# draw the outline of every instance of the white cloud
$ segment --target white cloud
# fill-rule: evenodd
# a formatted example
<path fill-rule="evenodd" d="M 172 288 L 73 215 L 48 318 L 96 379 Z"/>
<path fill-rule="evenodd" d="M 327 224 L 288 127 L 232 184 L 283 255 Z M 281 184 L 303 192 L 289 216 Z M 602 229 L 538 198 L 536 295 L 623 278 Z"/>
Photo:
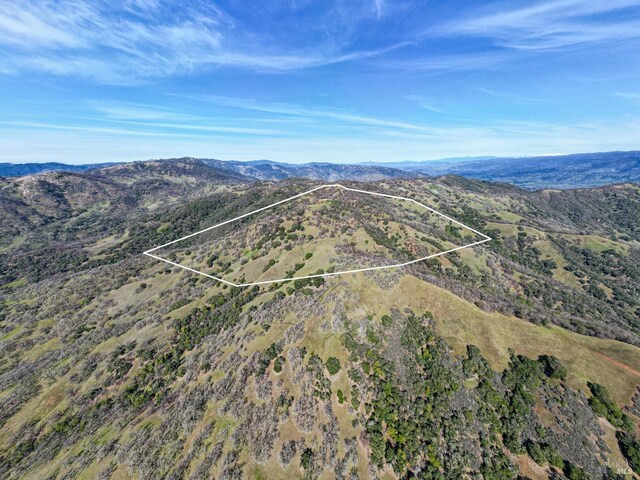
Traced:
<path fill-rule="evenodd" d="M 272 103 L 256 102 L 255 100 L 220 96 L 205 95 L 196 98 L 204 100 L 223 106 L 283 115 L 321 119 L 327 120 L 327 119 L 340 121 L 346 123 L 374 127 L 385 127 L 404 130 L 410 130 L 428 132 L 434 132 L 433 128 L 428 126 L 404 121 L 399 121 L 367 116 L 352 112 L 335 108 L 331 109 L 313 108 L 287 103 Z"/>
<path fill-rule="evenodd" d="M 611 120 L 558 123 L 538 121 L 520 121 L 481 119 L 451 119 L 446 113 L 427 123 L 400 121 L 329 107 L 309 107 L 288 103 L 268 103 L 239 98 L 215 96 L 189 98 L 200 106 L 195 114 L 190 112 L 186 98 L 170 107 L 121 102 L 110 104 L 96 102 L 89 105 L 95 116 L 71 117 L 50 122 L 5 120 L 0 131 L 0 161 L 41 161 L 90 162 L 190 156 L 244 160 L 260 158 L 294 162 L 326 161 L 350 163 L 368 161 L 421 160 L 452 156 L 515 155 L 637 149 L 640 136 L 640 119 L 631 117 Z M 411 100 L 425 100 L 419 96 Z"/>
<path fill-rule="evenodd" d="M 119 8 L 107 1 L 66 0 L 62 2 L 47 2 L 40 0 L 27 0 L 20 2 L 0 0 L 0 47 L 4 47 L 5 65 L 16 71 L 42 71 L 56 75 L 87 77 L 109 83 L 130 83 L 139 78 L 161 75 L 190 70 L 198 64 L 201 56 L 220 48 L 222 39 L 221 28 L 223 20 L 215 9 L 201 6 L 196 9 L 185 8 L 183 16 L 168 16 L 162 12 L 151 11 L 157 3 L 146 0 L 128 1 Z"/>
<path fill-rule="evenodd" d="M 496 155 L 503 156 L 545 154 L 551 152 L 566 153 L 637 149 L 640 132 L 640 118 L 610 122 L 579 123 L 567 125 L 507 122 L 461 127 L 443 127 L 432 134 L 395 130 L 381 130 L 376 136 L 363 138 L 350 132 L 321 136 L 311 134 L 287 137 L 255 137 L 250 143 L 243 137 L 192 135 L 169 135 L 141 133 L 137 135 L 118 129 L 89 129 L 85 130 L 21 127 L 14 125 L 5 130 L 0 130 L 0 161 L 49 161 L 54 160 L 77 163 L 134 160 L 189 156 L 245 160 L 263 158 L 296 163 L 318 161 L 354 163 L 368 161 L 424 160 L 447 157 Z"/>
<path fill-rule="evenodd" d="M 475 87 L 476 90 L 492 97 L 501 98 L 507 100 L 513 101 L 515 103 L 530 103 L 541 102 L 541 99 L 536 98 L 526 95 L 520 93 L 510 92 L 482 87 Z"/>
<path fill-rule="evenodd" d="M 499 4 L 506 7 L 488 14 L 484 13 L 486 9 L 453 21 L 433 29 L 430 33 L 444 35 L 464 35 L 489 38 L 496 44 L 510 49 L 538 51 L 553 50 L 581 45 L 640 38 L 640 20 L 632 15 L 622 21 L 618 18 L 607 18 L 607 14 L 625 9 L 637 8 L 640 4 L 639 0 L 613 0 L 609 1 L 579 0 L 553 0 L 522 7 L 512 7 L 513 3 Z"/>
<path fill-rule="evenodd" d="M 389 69 L 400 69 L 405 71 L 438 74 L 454 71 L 459 71 L 480 70 L 494 68 L 513 58 L 513 55 L 503 52 L 479 52 L 477 53 L 456 53 L 445 55 L 426 56 L 414 58 L 408 58 L 396 60 L 387 60 L 379 61 L 378 64 Z"/>
<path fill-rule="evenodd" d="M 384 0 L 373 0 L 374 9 L 377 17 L 378 19 L 381 18 L 383 12 L 384 4 Z"/>
<path fill-rule="evenodd" d="M 618 92 L 614 94 L 621 98 L 622 98 L 634 101 L 640 102 L 640 93 L 634 92 Z"/>
<path fill-rule="evenodd" d="M 435 113 L 442 114 L 446 112 L 441 108 L 436 106 L 438 102 L 436 100 L 419 95 L 406 95 L 405 98 L 410 101 L 415 103 L 425 110 Z"/>
<path fill-rule="evenodd" d="M 93 110 L 99 113 L 109 120 L 116 120 L 163 121 L 190 121 L 203 120 L 204 118 L 200 116 L 168 108 L 128 102 L 95 102 L 89 102 L 89 107 Z"/>
<path fill-rule="evenodd" d="M 15 128 L 19 129 L 63 131 L 93 134 L 115 135 L 120 136 L 172 138 L 201 138 L 206 134 L 226 136 L 230 134 L 239 134 L 245 136 L 280 136 L 291 133 L 270 129 L 260 129 L 211 125 L 196 125 L 133 121 L 113 121 L 121 126 L 117 127 L 89 125 L 78 125 L 66 123 L 22 122 L 8 122 L 0 121 L 0 125 L 5 125 L 8 129 Z"/>
<path fill-rule="evenodd" d="M 179 2 L 155 0 L 130 0 L 123 2 L 110 2 L 106 0 L 66 0 L 62 3 L 42 0 L 0 0 L 0 48 L 4 50 L 4 71 L 43 71 L 49 74 L 90 78 L 104 83 L 121 84 L 135 83 L 148 78 L 187 73 L 208 67 L 221 66 L 277 71 L 285 71 L 351 61 L 382 54 L 407 44 L 399 42 L 371 49 L 351 49 L 350 33 L 331 36 L 313 45 L 300 46 L 295 34 L 286 44 L 276 42 L 263 31 L 258 32 L 229 16 L 209 2 L 198 0 Z M 360 21 L 361 12 L 350 6 L 341 17 L 326 17 L 335 23 L 331 28 L 339 32 L 341 22 L 346 22 L 342 31 L 347 32 Z M 379 15 L 383 5 L 382 0 L 375 0 Z"/>

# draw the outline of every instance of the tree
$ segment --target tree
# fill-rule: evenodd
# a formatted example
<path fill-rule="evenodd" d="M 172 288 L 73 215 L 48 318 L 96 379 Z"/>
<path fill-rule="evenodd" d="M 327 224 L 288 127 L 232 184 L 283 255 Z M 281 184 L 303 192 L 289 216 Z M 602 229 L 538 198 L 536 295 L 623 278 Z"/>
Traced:
<path fill-rule="evenodd" d="M 313 460 L 314 454 L 311 448 L 307 447 L 308 448 L 305 448 L 301 455 L 301 467 L 306 470 L 308 470 L 311 465 Z"/>
<path fill-rule="evenodd" d="M 587 384 L 593 396 L 589 400 L 589 404 L 596 415 L 606 418 L 614 427 L 627 431 L 632 431 L 634 427 L 634 423 L 615 402 L 606 388 L 599 384 L 588 382 Z"/>
<path fill-rule="evenodd" d="M 567 461 L 563 470 L 566 477 L 570 480 L 589 480 L 590 476 L 582 470 L 582 469 Z"/>
<path fill-rule="evenodd" d="M 334 375 L 338 373 L 340 371 L 341 367 L 340 361 L 337 358 L 333 357 L 329 357 L 326 362 L 326 367 L 330 375 Z"/>
<path fill-rule="evenodd" d="M 566 379 L 567 373 L 566 367 L 564 367 L 556 357 L 549 355 L 541 355 L 538 357 L 538 361 L 542 366 L 544 374 L 550 378 L 563 380 Z"/>
<path fill-rule="evenodd" d="M 618 431 L 616 435 L 621 451 L 636 474 L 640 474 L 640 441 L 630 433 Z"/>

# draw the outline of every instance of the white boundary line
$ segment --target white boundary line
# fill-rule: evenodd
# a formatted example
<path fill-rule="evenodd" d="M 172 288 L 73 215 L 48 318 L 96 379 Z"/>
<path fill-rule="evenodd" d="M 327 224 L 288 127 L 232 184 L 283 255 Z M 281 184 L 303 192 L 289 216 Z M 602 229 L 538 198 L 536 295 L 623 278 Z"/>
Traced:
<path fill-rule="evenodd" d="M 360 272 L 402 267 L 466 248 L 471 247 L 490 241 L 490 237 L 432 208 L 422 204 L 410 198 L 346 187 L 339 184 L 325 184 L 312 189 L 250 212 L 193 233 L 143 252 L 143 254 L 153 258 L 194 273 L 199 274 L 231 286 L 242 287 L 276 283 L 296 280 L 356 273 Z M 309 194 L 324 188 L 339 188 L 350 191 L 411 202 L 436 214 L 481 236 L 482 240 L 403 263 L 328 273 L 317 274 L 281 279 L 254 282 L 238 284 L 219 278 L 174 262 L 153 254 L 152 252 L 224 225 Z"/>

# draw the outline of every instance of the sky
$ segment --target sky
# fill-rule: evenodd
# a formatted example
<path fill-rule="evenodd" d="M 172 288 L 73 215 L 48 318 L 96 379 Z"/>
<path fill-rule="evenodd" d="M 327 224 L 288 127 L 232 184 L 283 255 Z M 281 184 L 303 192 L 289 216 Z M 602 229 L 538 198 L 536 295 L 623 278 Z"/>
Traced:
<path fill-rule="evenodd" d="M 267 1 L 153 0 L 0 0 L 0 162 L 20 163 L 54 161 L 75 164 L 189 156 L 235 160 L 268 159 L 293 163 L 324 162 L 346 163 L 412 161 L 471 156 L 516 156 L 640 149 L 640 0 L 467 1 L 463 0 L 271 0 Z"/>

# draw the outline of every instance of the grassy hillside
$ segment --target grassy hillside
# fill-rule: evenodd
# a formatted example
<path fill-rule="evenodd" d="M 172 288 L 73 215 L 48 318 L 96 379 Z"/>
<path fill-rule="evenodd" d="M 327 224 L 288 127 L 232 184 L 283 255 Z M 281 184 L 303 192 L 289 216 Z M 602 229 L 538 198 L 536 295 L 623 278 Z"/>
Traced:
<path fill-rule="evenodd" d="M 154 250 L 153 254 L 177 263 L 237 284 L 270 281 L 366 268 L 376 268 L 409 262 L 485 239 L 469 229 L 454 223 L 438 214 L 412 202 L 345 190 L 338 187 L 327 187 L 215 228 Z M 167 223 L 159 228 L 171 228 L 171 224 Z"/>
<path fill-rule="evenodd" d="M 36 179 L 57 188 L 25 188 L 33 179 L 4 180 L 0 195 L 4 214 L 16 228 L 3 239 L 0 266 L 0 471 L 2 478 L 499 478 L 563 478 L 615 478 L 615 472 L 634 468 L 639 413 L 640 357 L 638 324 L 640 220 L 640 188 L 630 185 L 569 192 L 532 192 L 452 177 L 438 180 L 395 180 L 364 185 L 368 189 L 412 197 L 493 236 L 493 242 L 402 269 L 329 277 L 317 282 L 284 282 L 251 288 L 232 288 L 143 256 L 142 251 L 310 188 L 312 182 L 249 183 L 223 176 L 202 181 L 189 165 L 113 166 L 108 175 L 51 174 Z M 262 219 L 170 253 L 215 269 L 263 275 L 268 261 L 303 263 L 302 273 L 345 262 L 406 255 L 408 241 L 421 241 L 420 211 L 401 211 L 397 204 L 369 210 L 354 199 L 311 198 L 302 208 L 281 210 L 275 223 Z M 429 230 L 427 245 L 454 243 L 463 234 L 444 225 Z"/>

